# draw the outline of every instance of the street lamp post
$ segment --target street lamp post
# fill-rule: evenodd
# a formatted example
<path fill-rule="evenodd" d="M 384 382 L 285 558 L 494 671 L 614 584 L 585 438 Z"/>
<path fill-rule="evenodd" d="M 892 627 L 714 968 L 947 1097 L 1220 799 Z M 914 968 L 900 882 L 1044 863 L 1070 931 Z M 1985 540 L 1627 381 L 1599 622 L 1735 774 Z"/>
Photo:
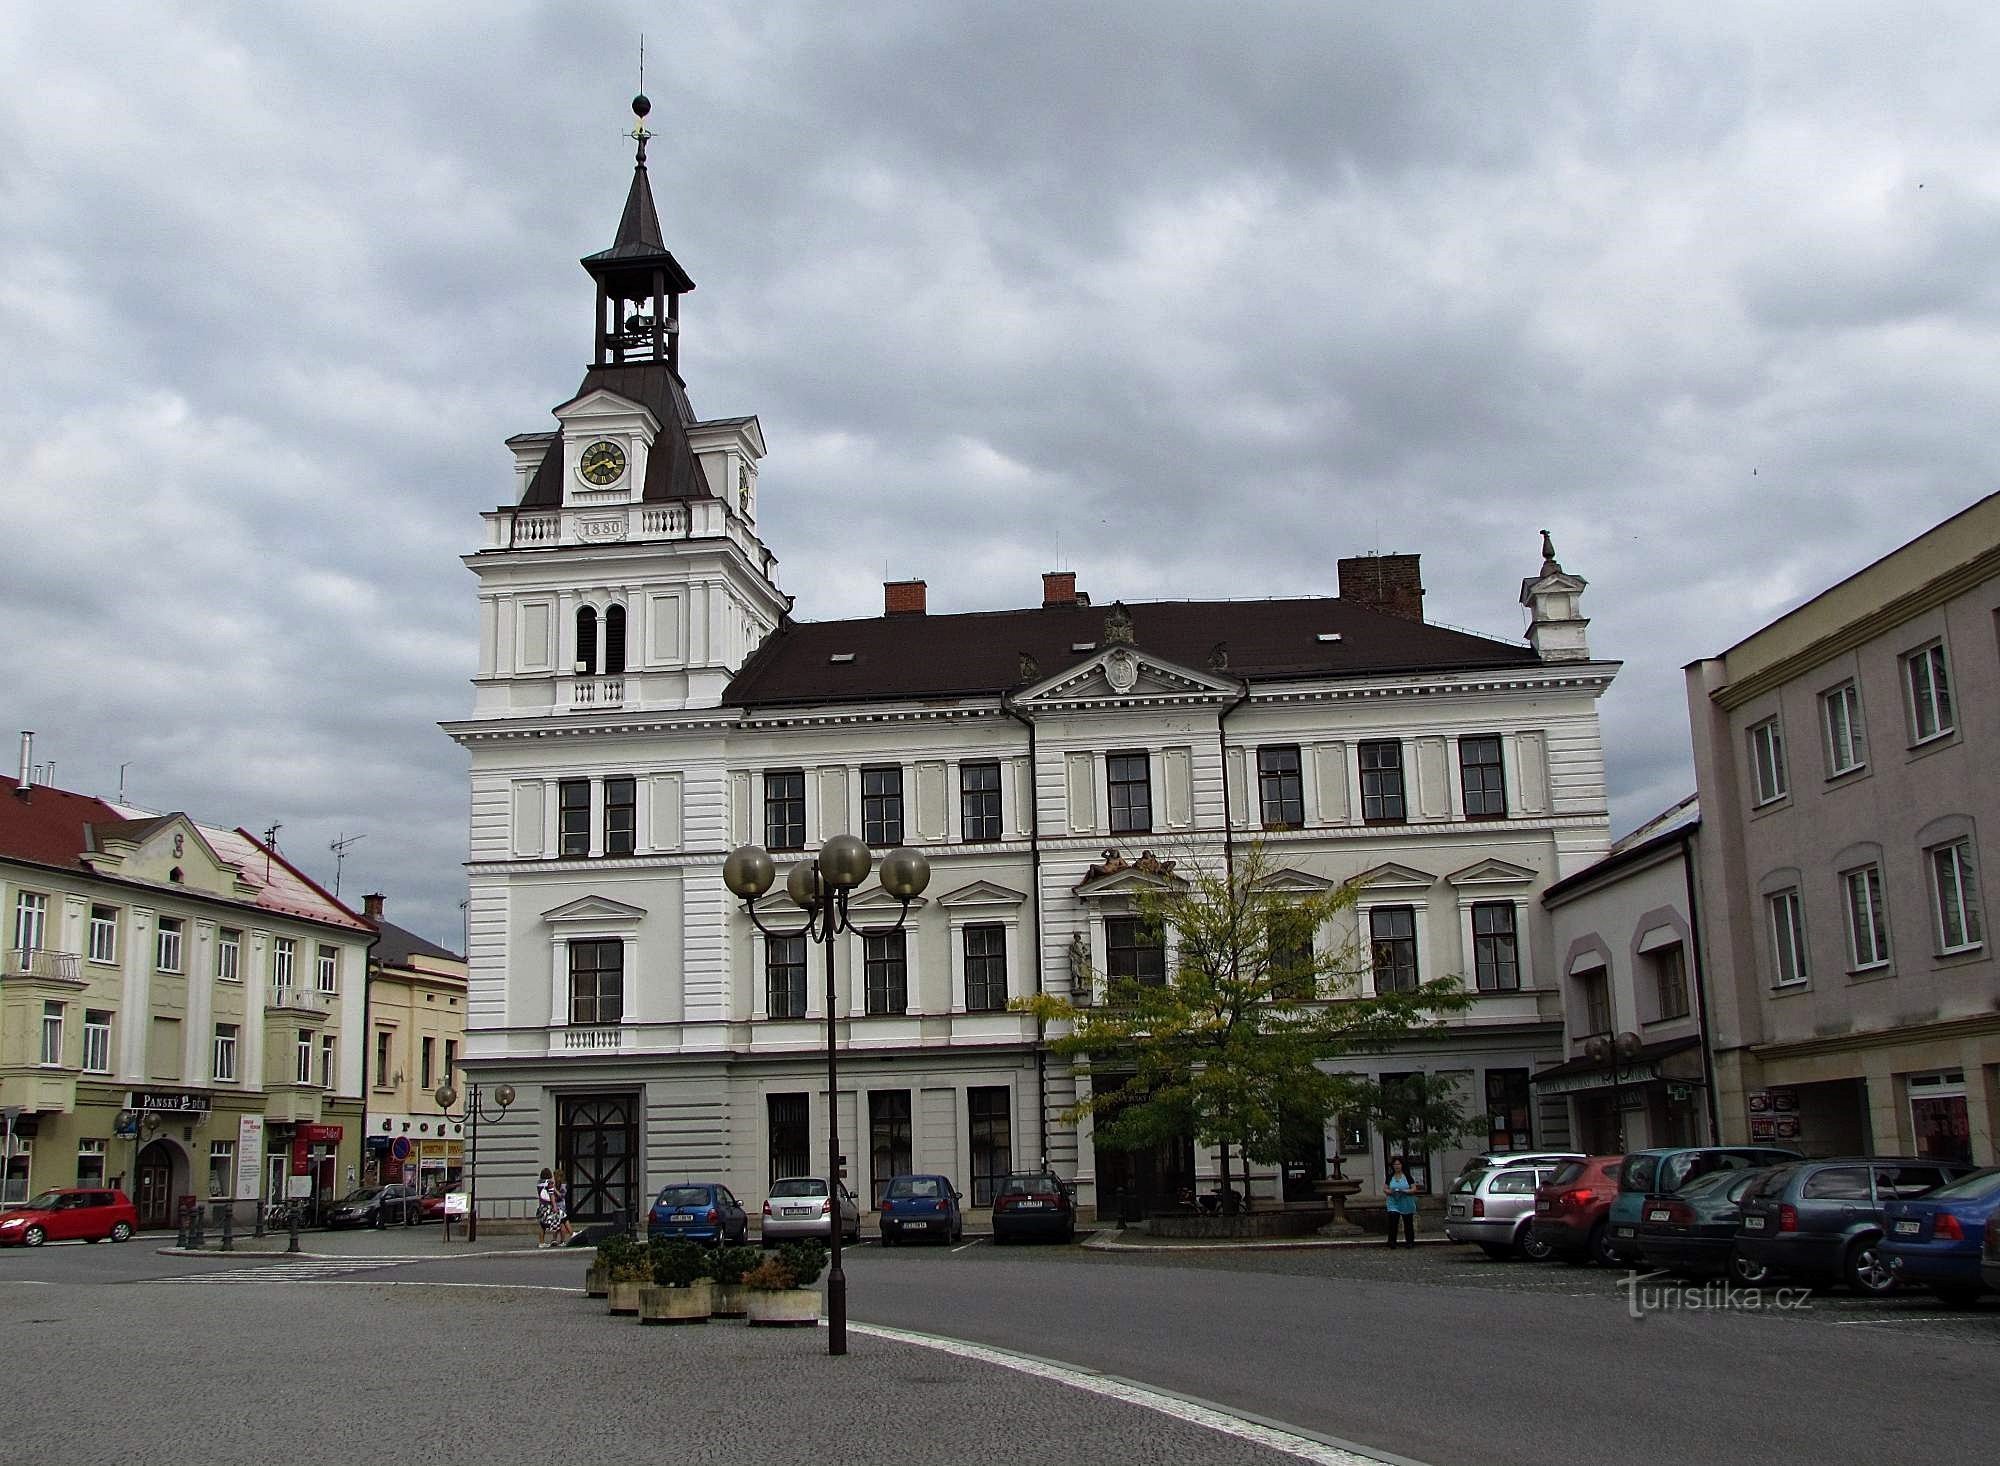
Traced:
<path fill-rule="evenodd" d="M 466 1239 L 468 1243 L 477 1241 L 477 1195 L 476 1172 L 478 1149 L 478 1126 L 483 1113 L 480 1084 L 468 1081 L 464 1110 L 454 1113 L 451 1108 L 461 1096 L 447 1081 L 433 1095 L 446 1120 L 469 1125 L 467 1171 L 469 1195 Z M 517 1096 L 514 1085 L 503 1083 L 495 1087 L 493 1096 L 498 1108 L 488 1119 L 494 1122 L 505 1116 Z"/>
<path fill-rule="evenodd" d="M 838 1115 L 837 1036 L 833 939 L 845 931 L 865 936 L 890 935 L 904 928 L 912 900 L 924 891 L 930 878 L 929 861 L 919 852 L 906 846 L 893 850 L 881 863 L 880 878 L 883 889 L 902 903 L 894 923 L 878 927 L 854 926 L 849 919 L 849 895 L 868 876 L 873 859 L 866 843 L 849 833 L 827 839 L 817 856 L 797 862 L 786 876 L 786 895 L 806 914 L 804 924 L 787 932 L 768 925 L 756 910 L 756 901 L 775 884 L 776 868 L 772 856 L 759 846 L 741 846 L 726 858 L 722 875 L 727 888 L 742 901 L 756 929 L 771 937 L 807 936 L 824 948 L 827 1077 L 828 1187 L 831 1220 L 828 1283 L 829 1355 L 846 1354 L 846 1282 L 842 1259 L 842 1221 L 839 1201 L 842 1173 Z"/>

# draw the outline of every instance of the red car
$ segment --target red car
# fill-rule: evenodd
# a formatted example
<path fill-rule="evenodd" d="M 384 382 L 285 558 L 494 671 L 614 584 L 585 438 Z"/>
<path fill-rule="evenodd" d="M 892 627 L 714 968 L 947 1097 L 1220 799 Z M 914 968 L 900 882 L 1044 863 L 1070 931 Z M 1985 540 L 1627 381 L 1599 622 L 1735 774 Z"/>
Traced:
<path fill-rule="evenodd" d="M 119 1243 L 130 1239 L 139 1221 L 133 1203 L 121 1191 L 93 1188 L 69 1188 L 44 1191 L 20 1206 L 0 1214 L 0 1245 L 40 1246 L 47 1240 L 81 1240 L 92 1243 L 108 1238 Z"/>
<path fill-rule="evenodd" d="M 1590 1260 L 1606 1266 L 1616 1266 L 1617 1260 L 1605 1247 L 1609 1207 L 1618 1190 L 1624 1156 L 1590 1156 L 1564 1163 L 1548 1183 L 1535 1190 L 1534 1235 L 1548 1243 L 1554 1255 L 1571 1262 Z"/>

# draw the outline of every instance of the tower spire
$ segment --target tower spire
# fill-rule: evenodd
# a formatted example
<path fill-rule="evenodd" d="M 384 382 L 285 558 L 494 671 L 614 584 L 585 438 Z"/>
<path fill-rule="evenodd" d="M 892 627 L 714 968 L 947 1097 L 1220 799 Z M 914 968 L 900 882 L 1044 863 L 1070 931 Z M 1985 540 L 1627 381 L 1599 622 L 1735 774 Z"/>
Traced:
<path fill-rule="evenodd" d="M 665 245 L 647 169 L 647 147 L 652 133 L 645 123 L 653 106 L 643 91 L 632 99 L 635 125 L 627 135 L 636 142 L 634 173 L 612 247 L 584 258 L 582 264 L 598 283 L 597 366 L 663 362 L 678 376 L 678 298 L 695 286 Z"/>

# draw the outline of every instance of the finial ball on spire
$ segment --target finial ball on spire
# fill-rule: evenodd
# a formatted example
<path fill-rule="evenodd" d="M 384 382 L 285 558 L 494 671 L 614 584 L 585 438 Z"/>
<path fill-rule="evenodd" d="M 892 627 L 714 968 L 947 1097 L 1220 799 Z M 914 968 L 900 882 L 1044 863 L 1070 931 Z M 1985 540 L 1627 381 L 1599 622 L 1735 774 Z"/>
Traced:
<path fill-rule="evenodd" d="M 636 117 L 643 119 L 650 114 L 652 104 L 647 96 L 641 93 L 634 97 L 631 106 Z"/>

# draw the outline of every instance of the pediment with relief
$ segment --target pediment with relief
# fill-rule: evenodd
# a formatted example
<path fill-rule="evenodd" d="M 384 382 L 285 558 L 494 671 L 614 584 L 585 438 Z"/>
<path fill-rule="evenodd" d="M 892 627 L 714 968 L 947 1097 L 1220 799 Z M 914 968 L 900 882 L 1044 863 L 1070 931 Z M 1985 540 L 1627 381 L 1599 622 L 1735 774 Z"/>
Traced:
<path fill-rule="evenodd" d="M 238 864 L 221 859 L 193 821 L 181 813 L 90 826 L 93 849 L 82 857 L 94 871 L 124 879 L 170 884 L 232 899 L 254 897 L 259 885 L 244 878 Z"/>
<path fill-rule="evenodd" d="M 1241 683 L 1209 672 L 1191 669 L 1151 655 L 1136 646 L 1117 644 L 1104 647 L 1084 661 L 1033 685 L 1012 700 L 1024 710 L 1092 702 L 1114 703 L 1127 699 L 1159 697 L 1235 698 L 1242 692 Z"/>
<path fill-rule="evenodd" d="M 635 922 L 647 916 L 645 909 L 600 896 L 585 896 L 543 912 L 542 919 L 551 924 L 578 923 Z"/>
<path fill-rule="evenodd" d="M 1429 889 L 1437 879 L 1435 875 L 1393 862 L 1386 862 L 1362 873 L 1356 879 L 1356 885 L 1371 891 L 1392 890 L 1420 891 Z"/>
<path fill-rule="evenodd" d="M 1473 886 L 1519 885 L 1533 882 L 1537 877 L 1537 872 L 1499 859 L 1489 858 L 1446 875 L 1445 880 L 1456 887 Z"/>
<path fill-rule="evenodd" d="M 954 890 L 938 898 L 938 904 L 944 907 L 1020 905 L 1026 901 L 1026 894 L 986 880 L 978 880 Z"/>
<path fill-rule="evenodd" d="M 901 899 L 890 895 L 878 883 L 849 897 L 849 910 L 895 912 L 900 911 L 903 906 Z M 928 904 L 928 898 L 919 895 L 908 902 L 911 910 L 918 910 Z"/>
<path fill-rule="evenodd" d="M 1332 889 L 1339 883 L 1295 868 L 1284 868 L 1271 872 L 1258 881 L 1256 888 L 1265 892 L 1318 894 Z"/>

